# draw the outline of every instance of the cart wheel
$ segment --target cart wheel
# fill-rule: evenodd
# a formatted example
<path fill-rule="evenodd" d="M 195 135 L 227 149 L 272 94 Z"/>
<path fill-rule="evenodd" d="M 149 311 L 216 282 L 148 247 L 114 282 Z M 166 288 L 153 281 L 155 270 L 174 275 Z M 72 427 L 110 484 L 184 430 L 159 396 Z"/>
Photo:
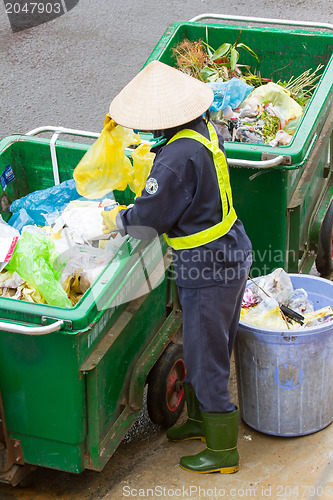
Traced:
<path fill-rule="evenodd" d="M 318 252 L 316 260 L 316 267 L 319 273 L 324 276 L 328 276 L 333 270 L 333 203 L 332 201 L 323 221 L 321 228 L 318 248 Z"/>
<path fill-rule="evenodd" d="M 181 344 L 170 343 L 153 368 L 149 375 L 148 382 L 147 407 L 150 418 L 153 422 L 164 427 L 170 427 L 177 421 L 183 409 L 185 400 L 184 393 L 183 382 L 185 378 L 185 366 L 183 358 L 183 352 Z"/>

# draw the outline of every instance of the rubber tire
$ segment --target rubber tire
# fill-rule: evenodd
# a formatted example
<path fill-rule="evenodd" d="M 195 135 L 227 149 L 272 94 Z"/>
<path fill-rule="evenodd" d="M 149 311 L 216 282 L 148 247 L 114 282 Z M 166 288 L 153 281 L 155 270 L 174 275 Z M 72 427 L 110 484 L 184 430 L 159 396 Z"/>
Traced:
<path fill-rule="evenodd" d="M 325 277 L 330 275 L 333 271 L 333 246 L 332 242 L 333 236 L 333 203 L 332 201 L 327 211 L 320 230 L 318 249 L 317 257 L 315 262 L 317 270 L 321 275 Z"/>
<path fill-rule="evenodd" d="M 147 408 L 150 419 L 164 428 L 168 428 L 175 424 L 183 411 L 185 400 L 184 391 L 182 391 L 181 399 L 176 409 L 172 410 L 169 408 L 166 396 L 170 374 L 176 362 L 183 362 L 183 350 L 181 345 L 172 342 L 167 347 L 151 371 L 148 378 Z M 185 364 L 184 366 L 184 376 L 185 374 Z"/>

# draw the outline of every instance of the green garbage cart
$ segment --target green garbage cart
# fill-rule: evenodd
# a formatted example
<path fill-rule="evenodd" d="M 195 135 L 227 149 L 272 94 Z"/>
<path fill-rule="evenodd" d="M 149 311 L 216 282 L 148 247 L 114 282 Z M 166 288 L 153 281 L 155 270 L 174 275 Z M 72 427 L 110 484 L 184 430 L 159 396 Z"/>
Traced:
<path fill-rule="evenodd" d="M 167 246 L 159 239 L 147 244 L 127 237 L 118 252 L 77 306 L 72 310 L 0 298 L 0 479 L 16 485 L 31 467 L 42 466 L 78 473 L 86 469 L 101 470 L 142 408 L 143 391 L 147 380 L 149 411 L 154 421 L 167 425 L 176 420 L 183 403 L 182 380 L 186 374 L 179 344 L 174 342 L 181 327 L 181 317 L 173 281 L 169 279 L 170 260 Z M 313 30 L 262 28 L 194 22 L 172 24 L 158 43 L 147 62 L 157 59 L 174 66 L 173 47 L 186 36 L 189 40 L 206 39 L 215 49 L 224 41 L 234 41 L 242 28 L 242 41 L 256 50 L 260 59 L 260 70 L 265 77 L 272 73 L 285 79 L 319 63 L 327 65 L 291 145 L 279 148 L 244 144 L 226 143 L 236 208 L 252 240 L 254 248 L 254 274 L 262 274 L 280 265 L 289 271 L 307 271 L 315 258 L 322 273 L 332 269 L 333 188 L 332 183 L 332 84 L 333 78 L 332 35 Z M 60 133 L 99 136 L 94 134 L 57 127 L 43 127 L 24 135 L 13 135 L 0 141 L 0 173 L 10 164 L 16 178 L 0 196 L 2 216 L 8 221 L 10 203 L 32 191 L 49 187 L 55 182 L 68 180 L 88 146 L 58 139 Z M 131 192 L 115 193 L 119 203 L 131 203 Z M 50 140 L 36 136 L 45 130 L 55 132 Z M 161 372 L 165 378 L 161 387 Z"/>
<path fill-rule="evenodd" d="M 184 404 L 182 383 L 185 373 L 181 344 L 177 340 L 182 322 L 174 283 L 170 278 L 170 256 L 168 248 L 161 238 L 148 243 L 127 236 L 117 252 L 101 274 L 75 307 L 68 309 L 0 297 L 0 480 L 15 485 L 36 465 L 80 474 L 86 468 L 101 471 L 142 409 L 145 383 L 149 380 L 147 400 L 149 415 L 154 422 L 167 426 L 171 425 L 177 420 Z M 0 171 L 11 165 L 15 178 L 1 194 L 1 215 L 8 220 L 10 203 L 30 192 L 52 186 L 55 179 L 61 182 L 72 177 L 73 170 L 89 146 L 62 140 L 54 143 L 60 132 L 84 135 L 99 135 L 56 127 L 51 140 L 31 135 L 13 135 L 0 141 Z M 128 204 L 133 201 L 133 194 L 128 190 L 114 193 L 119 202 Z"/>
<path fill-rule="evenodd" d="M 216 50 L 223 43 L 235 43 L 241 31 L 240 41 L 253 49 L 259 58 L 260 64 L 246 51 L 242 51 L 240 63 L 251 66 L 252 71 L 259 70 L 263 77 L 286 80 L 293 76 L 297 76 L 309 68 L 315 69 L 319 64 L 325 65 L 324 72 L 289 146 L 272 147 L 264 145 L 230 142 L 225 142 L 225 148 L 230 168 L 230 174 L 236 212 L 244 224 L 253 245 L 252 275 L 266 274 L 279 266 L 290 272 L 309 272 L 315 259 L 318 271 L 326 276 L 333 271 L 332 236 L 333 232 L 333 179 L 332 172 L 333 86 L 333 24 L 244 17 L 215 14 L 203 14 L 187 22 L 174 23 L 167 29 L 146 62 L 157 60 L 175 67 L 176 61 L 173 51 L 177 44 L 185 39 L 192 41 L 202 40 Z M 288 26 L 283 28 L 270 27 L 277 24 Z M 311 31 L 299 29 L 302 26 L 310 27 Z M 220 23 L 229 19 L 233 24 Z M 322 28 L 329 32 L 320 32 Z"/>

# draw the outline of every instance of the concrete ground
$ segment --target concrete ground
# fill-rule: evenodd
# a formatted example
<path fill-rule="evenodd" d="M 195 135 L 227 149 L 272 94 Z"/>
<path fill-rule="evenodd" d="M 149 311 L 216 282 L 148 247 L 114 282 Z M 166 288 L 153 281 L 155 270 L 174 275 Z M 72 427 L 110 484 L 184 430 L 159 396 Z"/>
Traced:
<path fill-rule="evenodd" d="M 302 437 L 288 438 L 269 436 L 254 430 L 242 422 L 240 423 L 238 447 L 240 458 L 240 469 L 236 474 L 224 475 L 217 473 L 206 475 L 187 472 L 179 467 L 179 459 L 184 455 L 197 453 L 205 447 L 201 441 L 189 441 L 182 443 L 172 443 L 166 439 L 164 431 L 150 422 L 145 410 L 130 431 L 101 473 L 86 471 L 80 475 L 76 475 L 39 468 L 30 475 L 24 487 L 13 488 L 6 485 L 0 485 L 0 500 L 48 500 L 52 499 L 67 500 L 122 500 L 126 498 L 164 498 L 168 499 L 187 498 L 206 500 L 223 498 L 292 499 L 324 499 L 331 500 L 333 496 L 333 438 L 332 425 L 314 434 Z M 237 402 L 237 391 L 234 364 L 232 364 L 230 391 L 232 400 Z M 181 416 L 180 423 L 186 419 L 185 411 Z"/>
<path fill-rule="evenodd" d="M 291 438 L 282 438 L 265 435 L 255 431 L 242 422 L 239 431 L 239 439 L 240 469 L 238 473 L 231 475 L 214 474 L 204 475 L 187 472 L 181 469 L 178 464 L 180 456 L 197 453 L 206 446 L 199 441 L 190 441 L 180 444 L 168 442 L 163 435 L 159 437 L 158 446 L 135 467 L 135 474 L 124 477 L 104 498 L 109 500 L 123 498 L 128 494 L 134 495 L 141 490 L 146 493 L 145 498 L 150 495 L 148 488 L 152 489 L 156 499 L 160 491 L 166 491 L 167 498 L 188 497 L 204 499 L 219 498 L 311 498 L 333 498 L 333 435 L 331 426 L 317 433 L 305 437 Z M 234 373 L 231 382 L 233 400 L 237 400 Z"/>
<path fill-rule="evenodd" d="M 333 4 L 331 0 L 278 0 L 239 0 L 232 2 L 225 0 L 125 0 L 118 1 L 102 0 L 80 0 L 77 6 L 59 18 L 28 30 L 12 33 L 5 11 L 5 2 L 0 2 L 0 83 L 1 105 L 0 138 L 13 133 L 23 133 L 43 125 L 53 125 L 98 132 L 102 129 L 105 115 L 112 99 L 141 68 L 164 32 L 171 23 L 188 20 L 206 12 L 232 15 L 265 17 L 317 22 L 333 22 Z"/>

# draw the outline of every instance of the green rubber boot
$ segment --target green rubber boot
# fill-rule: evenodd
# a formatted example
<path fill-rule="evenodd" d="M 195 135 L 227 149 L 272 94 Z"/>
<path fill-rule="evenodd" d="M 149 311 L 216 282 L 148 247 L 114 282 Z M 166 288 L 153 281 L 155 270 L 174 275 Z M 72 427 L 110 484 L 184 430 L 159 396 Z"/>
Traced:
<path fill-rule="evenodd" d="M 238 472 L 239 456 L 237 450 L 238 424 L 238 408 L 235 411 L 227 413 L 209 413 L 201 412 L 203 420 L 207 446 L 205 450 L 195 455 L 182 457 L 180 461 L 180 465 L 183 469 L 199 473 L 204 473 L 219 472 L 224 474 Z"/>
<path fill-rule="evenodd" d="M 166 435 L 169 440 L 174 441 L 182 441 L 194 439 L 201 439 L 204 443 L 205 439 L 204 434 L 203 422 L 201 414 L 199 407 L 199 402 L 191 385 L 187 384 L 184 384 L 184 389 L 187 408 L 188 418 L 186 422 L 182 425 L 177 427 L 172 427 L 167 430 Z"/>

